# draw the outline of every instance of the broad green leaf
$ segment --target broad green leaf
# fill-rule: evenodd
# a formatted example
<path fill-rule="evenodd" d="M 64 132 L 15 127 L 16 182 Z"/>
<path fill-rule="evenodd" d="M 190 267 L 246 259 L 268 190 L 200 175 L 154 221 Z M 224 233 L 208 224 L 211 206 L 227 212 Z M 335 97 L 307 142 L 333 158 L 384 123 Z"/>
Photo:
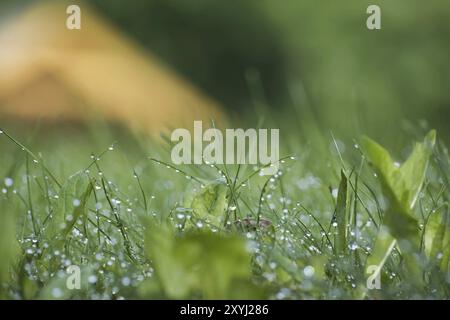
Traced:
<path fill-rule="evenodd" d="M 155 271 L 155 275 L 160 282 L 160 286 L 168 298 L 182 299 L 198 295 L 203 298 L 210 299 L 221 299 L 233 297 L 233 283 L 241 280 L 245 282 L 251 277 L 250 255 L 247 250 L 245 240 L 236 236 L 222 236 L 217 234 L 205 232 L 193 232 L 176 237 L 168 225 L 158 226 L 153 225 L 147 230 L 145 248 L 147 255 L 152 261 Z M 246 288 L 253 292 L 253 285 Z"/>
<path fill-rule="evenodd" d="M 204 219 L 208 218 L 213 223 L 219 224 L 224 215 L 228 204 L 227 195 L 227 186 L 225 182 L 219 180 L 205 185 L 203 188 L 199 186 L 189 188 L 185 195 L 184 203 L 184 207 L 192 209 L 198 218 Z"/>
<path fill-rule="evenodd" d="M 341 179 L 338 191 L 337 200 L 336 211 L 337 233 L 338 231 L 337 237 L 336 246 L 335 244 L 336 249 L 339 254 L 343 254 L 346 250 L 347 246 L 347 234 L 348 230 L 347 226 L 348 222 L 347 205 L 347 178 L 342 170 L 341 172 Z"/>
<path fill-rule="evenodd" d="M 401 165 L 397 165 L 392 159 L 388 152 L 381 146 L 369 138 L 363 137 L 362 143 L 366 154 L 369 160 L 375 168 L 383 184 L 384 190 L 389 189 L 389 194 L 395 195 L 400 205 L 408 210 L 413 208 L 418 196 L 424 180 L 430 156 L 434 146 L 436 138 L 436 132 L 433 130 L 427 134 L 423 143 L 417 143 L 408 159 Z"/>
<path fill-rule="evenodd" d="M 152 261 L 156 271 L 156 275 L 166 295 L 171 298 L 180 299 L 187 296 L 192 287 L 196 285 L 195 280 L 178 260 L 180 258 L 175 256 L 175 250 L 176 244 L 175 235 L 168 225 L 154 226 L 153 225 L 146 231 L 145 249 L 148 256 Z"/>
<path fill-rule="evenodd" d="M 432 213 L 427 222 L 424 237 L 425 252 L 430 259 L 440 266 L 445 275 L 448 271 L 448 263 L 450 251 L 450 214 L 448 210 L 448 206 L 446 205 L 439 210 Z"/>
<path fill-rule="evenodd" d="M 362 141 L 365 153 L 378 174 L 384 194 L 389 202 L 375 245 L 374 251 L 368 259 L 366 264 L 366 268 L 372 265 L 376 266 L 379 273 L 387 258 L 393 249 L 396 241 L 404 255 L 405 265 L 410 272 L 410 275 L 419 281 L 420 275 L 418 256 L 413 253 L 419 253 L 420 238 L 418 224 L 411 211 L 421 190 L 436 137 L 435 130 L 429 132 L 422 143 L 417 143 L 408 159 L 401 165 L 395 164 L 389 153 L 379 144 L 365 136 Z"/>

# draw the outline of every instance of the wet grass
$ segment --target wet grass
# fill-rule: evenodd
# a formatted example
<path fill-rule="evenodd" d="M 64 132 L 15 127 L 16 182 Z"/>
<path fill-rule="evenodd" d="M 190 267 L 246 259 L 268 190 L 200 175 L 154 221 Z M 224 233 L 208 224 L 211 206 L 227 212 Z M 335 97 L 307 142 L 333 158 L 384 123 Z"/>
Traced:
<path fill-rule="evenodd" d="M 385 218 L 390 214 L 392 199 L 381 172 L 377 168 L 358 137 L 347 139 L 334 135 L 306 136 L 295 126 L 283 126 L 281 141 L 282 149 L 279 171 L 272 176 L 260 176 L 261 167 L 209 165 L 175 167 L 170 161 L 170 147 L 123 131 L 119 134 L 106 128 L 95 130 L 62 130 L 22 134 L 11 127 L 0 132 L 0 174 L 1 178 L 0 209 L 0 297 L 11 299 L 44 299 L 73 298 L 102 299 L 155 298 L 208 298 L 341 299 L 450 298 L 450 280 L 448 272 L 449 228 L 448 212 L 450 165 L 447 149 L 439 139 L 433 148 L 423 181 L 414 174 L 420 169 L 412 170 L 410 179 L 420 183 L 417 201 L 407 212 L 417 224 L 411 235 L 395 234 L 397 220 Z M 384 254 L 378 262 L 381 289 L 368 290 L 368 261 L 375 259 L 380 247 L 378 239 L 387 225 L 398 242 L 381 250 Z M 80 267 L 81 288 L 72 290 L 67 285 L 71 275 L 67 268 L 73 265 Z M 419 247 L 410 254 L 403 240 L 411 244 L 416 236 L 420 237 Z M 412 148 L 406 145 L 406 152 L 395 150 L 399 162 L 405 161 Z M 413 262 L 406 258 L 410 255 L 417 257 Z M 409 136 L 410 141 L 424 139 Z"/>

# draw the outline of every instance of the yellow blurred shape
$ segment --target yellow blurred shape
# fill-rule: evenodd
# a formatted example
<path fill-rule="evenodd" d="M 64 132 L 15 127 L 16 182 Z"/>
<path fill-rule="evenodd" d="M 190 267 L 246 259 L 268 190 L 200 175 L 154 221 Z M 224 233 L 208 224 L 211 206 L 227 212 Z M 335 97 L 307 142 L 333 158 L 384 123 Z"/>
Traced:
<path fill-rule="evenodd" d="M 193 120 L 203 120 L 205 124 L 211 123 L 212 118 L 220 123 L 223 116 L 218 105 L 212 100 L 157 61 L 155 57 L 142 49 L 97 15 L 85 5 L 81 4 L 81 30 L 70 30 L 66 28 L 66 6 L 60 3 L 45 1 L 31 7 L 5 25 L 0 25 L 0 114 L 21 118 L 51 120 L 55 121 L 68 120 L 80 120 L 99 115 L 112 122 L 122 123 L 134 129 L 142 130 L 155 136 L 169 127 L 192 127 Z"/>

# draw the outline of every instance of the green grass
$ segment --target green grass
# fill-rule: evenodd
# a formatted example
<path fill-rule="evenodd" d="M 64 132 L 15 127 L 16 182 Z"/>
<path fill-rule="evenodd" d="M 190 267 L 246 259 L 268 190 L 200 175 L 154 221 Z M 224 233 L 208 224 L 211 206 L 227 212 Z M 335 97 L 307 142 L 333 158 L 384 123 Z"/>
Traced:
<path fill-rule="evenodd" d="M 12 299 L 83 298 L 90 299 L 153 298 L 206 298 L 341 299 L 450 298 L 449 251 L 450 221 L 448 212 L 450 167 L 448 151 L 438 138 L 435 146 L 432 132 L 423 144 L 417 144 L 410 158 L 411 149 L 393 150 L 399 162 L 407 162 L 400 169 L 384 148 L 367 138 L 346 139 L 324 134 L 310 122 L 309 126 L 283 125 L 281 131 L 282 157 L 280 171 L 273 176 L 260 176 L 254 166 L 173 166 L 170 162 L 170 146 L 153 142 L 125 131 L 94 125 L 81 128 L 38 128 L 35 133 L 20 130 L 14 124 L 0 133 L 0 256 L 0 298 Z M 81 290 L 68 290 L 66 268 L 77 264 L 81 269 Z M 375 265 L 381 276 L 381 290 L 367 290 L 368 265 Z"/>

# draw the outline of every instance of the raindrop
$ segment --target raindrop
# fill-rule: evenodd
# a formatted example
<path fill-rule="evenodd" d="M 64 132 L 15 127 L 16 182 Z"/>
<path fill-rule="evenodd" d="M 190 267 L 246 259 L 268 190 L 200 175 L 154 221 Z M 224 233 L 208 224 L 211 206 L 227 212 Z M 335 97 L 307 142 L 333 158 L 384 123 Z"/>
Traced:
<path fill-rule="evenodd" d="M 181 220 L 185 218 L 185 215 L 180 213 L 178 215 L 177 213 L 177 218 Z"/>
<path fill-rule="evenodd" d="M 4 179 L 4 183 L 6 187 L 10 187 L 12 186 L 14 182 L 12 178 L 7 177 Z"/>
<path fill-rule="evenodd" d="M 315 271 L 314 267 L 310 266 L 306 266 L 303 270 L 304 275 L 309 278 L 310 278 L 314 275 Z"/>
<path fill-rule="evenodd" d="M 123 286 L 129 286 L 131 283 L 131 279 L 129 277 L 126 277 L 122 278 L 121 282 Z"/>
<path fill-rule="evenodd" d="M 52 296 L 55 298 L 61 298 L 63 294 L 62 290 L 59 288 L 53 288 L 52 291 Z"/>
<path fill-rule="evenodd" d="M 88 282 L 92 284 L 96 283 L 97 281 L 97 276 L 93 275 L 92 275 L 88 277 Z"/>

